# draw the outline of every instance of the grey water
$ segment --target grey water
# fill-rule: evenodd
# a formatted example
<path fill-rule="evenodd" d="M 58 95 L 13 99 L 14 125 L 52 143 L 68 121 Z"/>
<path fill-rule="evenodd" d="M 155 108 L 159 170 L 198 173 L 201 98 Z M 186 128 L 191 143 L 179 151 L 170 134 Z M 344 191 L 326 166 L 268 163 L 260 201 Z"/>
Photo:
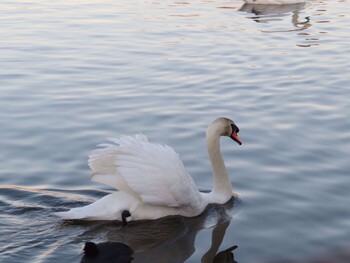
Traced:
<path fill-rule="evenodd" d="M 100 242 L 111 241 L 124 242 L 134 249 L 134 262 L 212 262 L 217 254 L 235 245 L 234 261 L 247 263 L 290 262 L 350 262 L 350 256 L 350 52 L 350 0 L 315 0 L 288 6 L 251 6 L 237 0 L 195 0 L 191 1 L 159 0 L 112 0 L 47 1 L 16 0 L 0 2 L 0 262 L 80 262 L 80 251 L 86 241 Z M 223 137 L 221 141 L 223 155 L 237 196 L 224 207 L 210 206 L 199 218 L 174 218 L 131 224 L 124 228 L 116 222 L 65 222 L 54 216 L 54 212 L 88 204 L 114 190 L 91 181 L 87 160 L 88 153 L 107 138 L 143 132 L 153 142 L 170 145 L 177 151 L 200 189 L 210 191 L 212 182 L 205 142 L 205 130 L 212 120 L 221 116 L 232 118 L 240 129 L 242 147 Z"/>

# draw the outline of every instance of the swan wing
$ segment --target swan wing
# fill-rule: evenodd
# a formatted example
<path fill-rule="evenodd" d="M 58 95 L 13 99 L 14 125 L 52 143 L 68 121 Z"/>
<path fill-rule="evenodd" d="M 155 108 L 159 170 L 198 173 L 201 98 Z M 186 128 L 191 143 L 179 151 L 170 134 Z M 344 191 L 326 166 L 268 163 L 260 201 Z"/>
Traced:
<path fill-rule="evenodd" d="M 100 145 L 102 148 L 97 149 L 92 152 L 89 157 L 89 165 L 93 171 L 91 180 L 111 186 L 121 191 L 126 192 L 135 197 L 140 199 L 143 203 L 173 207 L 188 207 L 197 206 L 200 202 L 201 196 L 193 180 L 186 170 L 179 156 L 171 147 L 164 145 L 150 143 L 145 135 L 137 135 L 133 136 L 125 136 L 118 139 L 114 138 L 110 139 L 111 143 Z"/>

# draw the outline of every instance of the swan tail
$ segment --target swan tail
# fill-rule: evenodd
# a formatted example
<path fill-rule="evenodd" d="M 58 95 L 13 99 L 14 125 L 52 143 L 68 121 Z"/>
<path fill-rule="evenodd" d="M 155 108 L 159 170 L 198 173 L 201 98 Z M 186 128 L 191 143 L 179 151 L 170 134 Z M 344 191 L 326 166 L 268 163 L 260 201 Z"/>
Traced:
<path fill-rule="evenodd" d="M 122 212 L 127 210 L 131 213 L 131 217 L 133 212 L 137 206 L 138 200 L 124 192 L 115 192 L 104 197 L 86 206 L 82 207 L 73 208 L 68 211 L 60 212 L 56 212 L 55 215 L 65 220 L 115 220 L 122 221 Z"/>
<path fill-rule="evenodd" d="M 87 215 L 83 210 L 83 206 L 82 208 L 75 208 L 71 209 L 68 211 L 59 212 L 55 212 L 54 214 L 62 219 L 67 220 L 76 220 L 83 219 L 87 220 L 89 219 Z"/>

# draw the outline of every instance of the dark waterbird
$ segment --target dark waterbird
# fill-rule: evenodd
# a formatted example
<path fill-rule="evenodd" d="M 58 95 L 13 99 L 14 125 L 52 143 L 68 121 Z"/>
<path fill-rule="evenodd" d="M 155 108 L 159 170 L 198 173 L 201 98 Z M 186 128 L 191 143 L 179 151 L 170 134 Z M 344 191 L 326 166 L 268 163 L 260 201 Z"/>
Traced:
<path fill-rule="evenodd" d="M 128 263 L 132 261 L 132 257 L 133 251 L 130 247 L 122 243 L 118 242 L 105 242 L 97 244 L 93 242 L 86 242 L 83 249 L 84 255 L 81 260 L 81 263 Z"/>

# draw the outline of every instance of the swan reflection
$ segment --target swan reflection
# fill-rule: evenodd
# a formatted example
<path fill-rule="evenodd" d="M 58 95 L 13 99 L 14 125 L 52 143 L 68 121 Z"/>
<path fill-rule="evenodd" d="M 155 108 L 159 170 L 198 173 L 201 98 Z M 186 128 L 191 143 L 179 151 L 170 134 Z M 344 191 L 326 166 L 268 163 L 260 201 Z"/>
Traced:
<path fill-rule="evenodd" d="M 299 30 L 303 30 L 311 26 L 309 17 L 301 18 L 299 13 L 305 8 L 305 3 L 292 4 L 284 5 L 265 5 L 247 4 L 247 3 L 242 5 L 239 11 L 244 12 L 251 13 L 255 15 L 250 18 L 256 22 L 261 23 L 266 23 L 282 21 L 284 17 L 289 17 L 291 14 L 291 22 L 295 28 Z"/>
<path fill-rule="evenodd" d="M 235 261 L 233 252 L 231 252 L 237 248 L 237 246 L 236 245 L 218 253 L 214 258 L 213 263 L 237 263 L 239 262 Z"/>
<path fill-rule="evenodd" d="M 102 223 L 94 222 L 82 235 L 78 237 L 81 241 L 85 242 L 95 238 L 103 236 L 109 242 L 119 242 L 127 245 L 134 251 L 132 263 L 142 262 L 145 263 L 150 262 L 154 263 L 159 262 L 184 262 L 194 254 L 196 235 L 203 229 L 211 229 L 211 244 L 202 257 L 200 262 L 207 263 L 218 262 L 222 263 L 231 262 L 235 262 L 232 251 L 238 246 L 232 246 L 219 253 L 219 249 L 231 220 L 233 207 L 237 204 L 238 200 L 233 198 L 229 202 L 224 205 L 217 205 L 213 204 L 208 206 L 204 213 L 197 217 L 193 218 L 187 218 L 176 216 L 151 221 L 131 222 L 124 227 L 118 223 L 114 223 L 106 222 Z"/>

